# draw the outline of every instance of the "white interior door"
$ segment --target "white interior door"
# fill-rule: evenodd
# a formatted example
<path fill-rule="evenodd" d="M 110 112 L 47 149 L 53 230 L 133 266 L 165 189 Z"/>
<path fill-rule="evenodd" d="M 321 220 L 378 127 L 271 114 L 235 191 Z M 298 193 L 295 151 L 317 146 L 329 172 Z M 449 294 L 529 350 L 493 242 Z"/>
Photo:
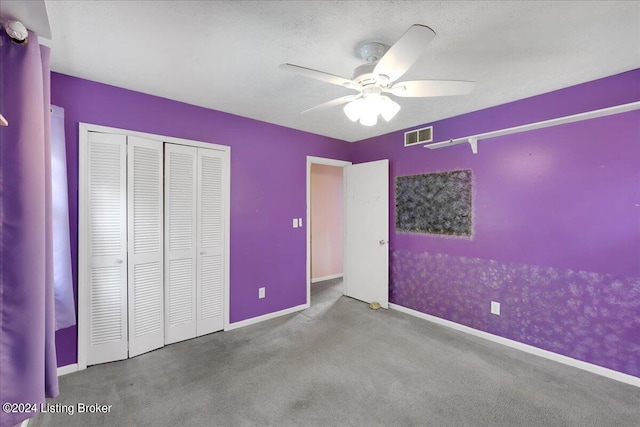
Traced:
<path fill-rule="evenodd" d="M 197 186 L 197 148 L 172 144 L 165 144 L 165 276 L 165 343 L 168 344 L 196 337 L 196 309 L 197 245 L 196 232 L 197 220 L 196 216 L 197 206 L 196 198 Z"/>
<path fill-rule="evenodd" d="M 163 148 L 162 142 L 128 136 L 128 256 L 129 358 L 164 346 L 163 267 Z"/>
<path fill-rule="evenodd" d="M 197 234 L 197 318 L 197 336 L 224 329 L 223 306 L 224 260 L 224 189 L 223 185 L 224 169 L 224 153 L 213 150 L 198 148 Z"/>
<path fill-rule="evenodd" d="M 88 132 L 86 156 L 85 160 L 87 167 L 87 202 L 85 206 L 87 213 L 88 250 L 87 295 L 86 303 L 88 319 L 87 366 L 127 358 L 127 216 L 126 136 Z"/>
<path fill-rule="evenodd" d="M 389 167 L 387 159 L 373 162 L 352 165 L 345 167 L 345 292 L 347 296 L 369 303 L 378 302 L 384 308 L 388 308 L 388 211 L 389 207 L 388 184 Z"/>

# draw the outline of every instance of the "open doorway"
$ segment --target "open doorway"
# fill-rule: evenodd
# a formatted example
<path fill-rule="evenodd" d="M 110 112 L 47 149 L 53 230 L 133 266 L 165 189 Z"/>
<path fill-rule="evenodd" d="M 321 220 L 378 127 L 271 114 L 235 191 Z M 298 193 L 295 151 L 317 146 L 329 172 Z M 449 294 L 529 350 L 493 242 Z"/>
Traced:
<path fill-rule="evenodd" d="M 307 306 L 312 304 L 311 290 L 314 286 L 314 300 L 319 296 L 322 300 L 322 295 L 334 292 L 338 289 L 340 294 L 344 294 L 344 283 L 343 279 L 344 269 L 343 261 L 344 239 L 344 175 L 343 168 L 352 162 L 308 156 L 307 161 Z"/>

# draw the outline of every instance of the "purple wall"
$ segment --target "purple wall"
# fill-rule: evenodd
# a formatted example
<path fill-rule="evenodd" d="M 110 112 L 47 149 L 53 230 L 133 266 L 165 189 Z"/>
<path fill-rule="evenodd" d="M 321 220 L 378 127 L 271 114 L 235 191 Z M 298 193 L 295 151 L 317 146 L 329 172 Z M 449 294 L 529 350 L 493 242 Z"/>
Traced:
<path fill-rule="evenodd" d="M 640 215 L 640 111 L 493 139 L 479 144 L 479 154 L 473 155 L 467 145 L 432 151 L 419 146 L 402 148 L 403 131 L 352 144 L 59 74 L 52 73 L 52 103 L 65 108 L 74 278 L 77 282 L 78 121 L 203 141 L 231 146 L 231 322 L 235 322 L 305 303 L 305 230 L 291 228 L 291 217 L 305 217 L 306 154 L 361 162 L 385 158 L 390 159 L 390 244 L 391 248 L 390 297 L 394 303 L 564 355 L 640 377 Z M 436 141 L 518 125 L 640 100 L 640 69 L 608 78 L 433 123 Z M 473 238 L 467 239 L 394 232 L 394 177 L 466 168 L 473 170 Z M 59 367 L 76 362 L 76 327 L 57 332 Z M 490 300 L 501 301 L 502 316 L 489 314 Z M 257 287 L 268 285 L 267 299 L 257 300 Z"/>
<path fill-rule="evenodd" d="M 78 145 L 78 123 L 82 122 L 226 145 L 231 147 L 231 207 L 230 321 L 235 322 L 306 303 L 306 228 L 292 229 L 292 217 L 306 217 L 306 155 L 348 160 L 353 146 L 344 142 L 211 110 L 64 75 L 52 73 L 52 103 L 65 108 L 65 126 L 67 149 L 73 272 L 77 291 Z M 56 335 L 58 366 L 77 362 L 76 326 L 59 331 Z M 267 298 L 259 300 L 257 288 L 267 286 Z"/>
<path fill-rule="evenodd" d="M 419 146 L 403 148 L 403 132 L 397 132 L 356 143 L 352 160 L 356 163 L 386 158 L 390 159 L 390 246 L 391 250 L 390 289 L 391 302 L 501 336 L 636 376 L 640 376 L 640 166 L 640 110 L 627 113 L 492 139 L 479 143 L 479 152 L 474 156 L 467 144 L 436 150 L 428 150 Z M 640 100 L 640 69 L 626 73 L 433 123 L 435 142 Z M 471 168 L 473 175 L 473 237 L 469 239 L 394 232 L 394 178 L 398 176 L 453 170 Z M 490 314 L 490 300 L 501 302 L 501 317 Z"/>

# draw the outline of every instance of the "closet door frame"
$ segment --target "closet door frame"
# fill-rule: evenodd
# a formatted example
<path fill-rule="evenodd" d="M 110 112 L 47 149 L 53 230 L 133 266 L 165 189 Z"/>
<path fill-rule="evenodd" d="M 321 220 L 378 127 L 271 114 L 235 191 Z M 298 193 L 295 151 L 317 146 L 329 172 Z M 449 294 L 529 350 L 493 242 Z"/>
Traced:
<path fill-rule="evenodd" d="M 88 242 L 88 228 L 89 224 L 87 216 L 89 210 L 87 205 L 88 186 L 87 188 L 88 173 L 86 161 L 87 155 L 87 144 L 89 132 L 95 132 L 133 136 L 153 140 L 157 140 L 159 144 L 164 143 L 170 143 L 202 148 L 216 150 L 224 153 L 223 186 L 224 218 L 224 281 L 223 285 L 224 301 L 224 330 L 230 329 L 229 310 L 230 236 L 230 165 L 231 147 L 223 145 L 167 136 L 80 122 L 79 127 L 79 169 L 78 192 L 78 281 L 77 285 L 78 311 L 78 336 L 77 359 L 78 370 L 87 369 L 88 321 L 88 291 L 86 287 L 88 275 L 88 260 L 87 256 Z"/>

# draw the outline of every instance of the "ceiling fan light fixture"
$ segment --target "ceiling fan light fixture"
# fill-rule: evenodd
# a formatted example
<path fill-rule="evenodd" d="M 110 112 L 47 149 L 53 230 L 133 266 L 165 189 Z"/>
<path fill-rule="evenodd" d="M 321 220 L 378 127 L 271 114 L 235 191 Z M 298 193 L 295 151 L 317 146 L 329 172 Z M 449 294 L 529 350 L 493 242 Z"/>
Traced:
<path fill-rule="evenodd" d="M 362 99 L 363 100 L 361 110 L 363 114 L 376 114 L 376 115 L 380 112 L 381 102 L 381 97 L 379 92 L 374 92 L 365 95 Z"/>
<path fill-rule="evenodd" d="M 390 121 L 400 110 L 400 105 L 386 96 L 382 96 L 378 93 L 371 93 L 366 96 L 350 102 L 343 107 L 344 114 L 353 122 L 359 121 L 363 126 L 373 126 L 377 123 L 378 115 L 381 115 L 385 121 Z"/>
<path fill-rule="evenodd" d="M 340 97 L 304 111 L 305 112 L 343 104 L 343 111 L 352 122 L 358 121 L 364 126 L 373 126 L 377 123 L 379 114 L 387 122 L 393 119 L 401 108 L 399 104 L 383 94 L 389 94 L 403 98 L 411 98 L 461 95 L 469 93 L 474 88 L 474 82 L 450 80 L 398 80 L 408 71 L 421 56 L 436 34 L 432 29 L 425 25 L 415 24 L 410 27 L 393 45 L 389 46 L 376 42 L 365 43 L 358 48 L 359 56 L 367 62 L 355 68 L 351 79 L 312 69 L 287 63 L 279 65 L 281 68 L 296 72 L 301 75 L 357 91 L 359 94 Z"/>
<path fill-rule="evenodd" d="M 378 115 L 376 112 L 370 111 L 365 111 L 360 117 L 360 124 L 364 126 L 375 126 L 377 123 L 377 119 Z"/>
<path fill-rule="evenodd" d="M 361 113 L 358 101 L 361 99 L 357 99 L 348 103 L 344 106 L 343 110 L 345 114 L 351 121 L 356 122 L 360 117 Z"/>
<path fill-rule="evenodd" d="M 400 111 L 401 107 L 398 103 L 383 95 L 380 100 L 380 113 L 384 120 L 388 122 Z"/>

